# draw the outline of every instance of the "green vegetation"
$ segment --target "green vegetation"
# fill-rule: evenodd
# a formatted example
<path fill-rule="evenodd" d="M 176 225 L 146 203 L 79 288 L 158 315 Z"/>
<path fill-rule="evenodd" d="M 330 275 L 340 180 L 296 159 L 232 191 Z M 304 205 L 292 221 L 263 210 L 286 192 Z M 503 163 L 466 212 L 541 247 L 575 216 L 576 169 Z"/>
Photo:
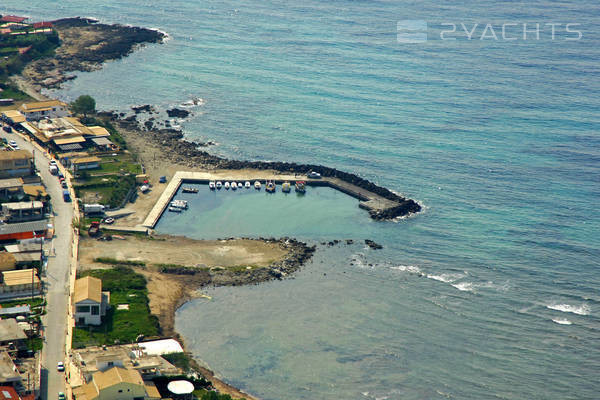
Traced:
<path fill-rule="evenodd" d="M 72 111 L 78 114 L 83 114 L 85 118 L 89 114 L 95 113 L 95 108 L 96 104 L 95 99 L 88 95 L 81 95 L 74 101 L 70 105 Z"/>
<path fill-rule="evenodd" d="M 46 57 L 52 55 L 60 43 L 59 36 L 55 31 L 50 34 L 41 33 L 37 34 L 9 35 L 0 35 L 0 81 L 6 81 L 9 75 L 20 73 L 26 64 L 30 61 Z M 19 53 L 19 49 L 25 49 L 32 46 L 21 54 Z"/>
<path fill-rule="evenodd" d="M 35 307 L 41 306 L 46 304 L 45 300 L 41 297 L 34 297 L 33 299 L 29 298 L 27 299 L 17 300 L 5 302 L 0 303 L 0 308 L 5 308 L 28 304 L 32 309 Z"/>
<path fill-rule="evenodd" d="M 0 98 L 7 99 L 11 98 L 16 101 L 22 101 L 31 100 L 31 97 L 21 91 L 15 86 L 11 84 L 0 83 L 0 88 L 3 90 L 0 93 Z"/>
<path fill-rule="evenodd" d="M 198 399 L 203 400 L 232 400 L 232 399 L 231 395 L 218 393 L 214 391 L 208 391 L 204 389 L 198 389 L 200 390 L 195 390 L 193 393 Z M 242 398 L 241 400 L 246 400 Z"/>
<path fill-rule="evenodd" d="M 106 179 L 106 181 L 95 181 L 90 183 L 86 183 L 74 186 L 76 196 L 80 198 L 84 198 L 86 193 L 92 193 L 100 195 L 100 203 L 114 207 L 119 207 L 122 203 L 129 192 L 135 186 L 135 176 L 131 175 L 121 176 L 108 175 L 100 179 Z"/>
<path fill-rule="evenodd" d="M 34 337 L 36 338 L 31 338 L 26 341 L 27 346 L 28 350 L 31 350 L 35 352 L 37 351 L 41 351 L 43 347 L 43 339 L 39 337 Z"/>
<path fill-rule="evenodd" d="M 128 267 L 118 266 L 112 269 L 107 269 L 86 271 L 78 277 L 89 275 L 102 279 L 103 290 L 110 291 L 110 303 L 111 307 L 100 326 L 96 327 L 75 327 L 73 341 L 73 348 L 81 348 L 87 346 L 120 343 L 133 343 L 140 334 L 146 336 L 156 336 L 159 332 L 159 326 L 157 318 L 150 313 L 145 278 Z M 129 310 L 117 310 L 118 304 L 129 304 Z"/>
<path fill-rule="evenodd" d="M 190 356 L 186 353 L 172 353 L 168 354 L 162 355 L 162 357 L 172 364 L 184 371 L 190 370 L 191 366 L 191 360 Z"/>
<path fill-rule="evenodd" d="M 103 257 L 97 257 L 99 258 L 94 258 L 94 261 L 100 263 L 115 265 L 139 266 L 145 266 L 146 264 L 147 263 L 141 261 L 123 260 L 118 260 L 113 258 Z"/>

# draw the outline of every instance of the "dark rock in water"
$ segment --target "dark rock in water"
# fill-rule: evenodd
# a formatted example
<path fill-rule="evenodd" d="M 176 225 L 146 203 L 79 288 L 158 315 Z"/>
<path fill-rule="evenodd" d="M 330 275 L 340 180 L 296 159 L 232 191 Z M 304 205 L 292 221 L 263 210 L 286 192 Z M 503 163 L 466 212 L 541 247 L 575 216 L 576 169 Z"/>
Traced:
<path fill-rule="evenodd" d="M 186 110 L 182 109 L 174 108 L 166 111 L 169 117 L 174 118 L 185 118 L 189 116 L 190 112 Z"/>
<path fill-rule="evenodd" d="M 367 245 L 372 249 L 376 249 L 374 250 L 381 249 L 384 247 L 379 244 L 371 240 L 367 239 L 365 239 L 365 244 Z"/>
<path fill-rule="evenodd" d="M 152 106 L 148 104 L 144 104 L 146 105 L 138 106 L 132 106 L 131 109 L 137 114 L 143 112 L 151 112 L 152 110 Z"/>
<path fill-rule="evenodd" d="M 145 122 L 144 125 L 147 130 L 151 130 L 152 129 L 154 124 L 153 123 L 153 122 L 149 120 Z"/>
<path fill-rule="evenodd" d="M 346 244 L 349 245 L 353 244 L 354 243 L 352 239 L 346 239 Z"/>

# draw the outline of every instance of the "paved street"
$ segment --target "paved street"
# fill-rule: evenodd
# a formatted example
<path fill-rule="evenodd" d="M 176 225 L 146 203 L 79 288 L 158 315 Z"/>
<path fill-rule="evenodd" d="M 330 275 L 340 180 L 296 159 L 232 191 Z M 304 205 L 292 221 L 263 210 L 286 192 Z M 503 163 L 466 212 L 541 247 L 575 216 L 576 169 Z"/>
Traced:
<path fill-rule="evenodd" d="M 42 353 L 41 394 L 42 399 L 56 399 L 59 391 L 65 392 L 65 383 L 64 374 L 57 371 L 57 362 L 65 360 L 65 338 L 67 330 L 67 313 L 69 272 L 71 256 L 72 231 L 71 227 L 73 216 L 72 204 L 63 202 L 62 189 L 56 176 L 51 175 L 48 170 L 48 159 L 28 141 L 24 140 L 16 134 L 7 134 L 2 131 L 1 136 L 11 140 L 15 140 L 21 148 L 34 152 L 36 165 L 50 195 L 54 214 L 54 226 L 56 234 L 53 243 L 55 254 L 50 254 L 45 282 L 47 291 L 47 313 L 43 318 L 46 339 Z M 53 246 L 47 243 L 45 247 L 47 251 Z"/>

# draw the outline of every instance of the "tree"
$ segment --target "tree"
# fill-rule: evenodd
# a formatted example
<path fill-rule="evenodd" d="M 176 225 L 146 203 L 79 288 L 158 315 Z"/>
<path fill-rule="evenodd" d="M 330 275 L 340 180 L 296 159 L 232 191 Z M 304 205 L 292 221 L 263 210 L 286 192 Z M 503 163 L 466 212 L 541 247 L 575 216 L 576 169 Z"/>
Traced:
<path fill-rule="evenodd" d="M 87 117 L 87 114 L 94 113 L 96 104 L 94 98 L 88 95 L 80 95 L 75 101 L 71 103 L 71 108 L 75 113 L 82 114 Z"/>

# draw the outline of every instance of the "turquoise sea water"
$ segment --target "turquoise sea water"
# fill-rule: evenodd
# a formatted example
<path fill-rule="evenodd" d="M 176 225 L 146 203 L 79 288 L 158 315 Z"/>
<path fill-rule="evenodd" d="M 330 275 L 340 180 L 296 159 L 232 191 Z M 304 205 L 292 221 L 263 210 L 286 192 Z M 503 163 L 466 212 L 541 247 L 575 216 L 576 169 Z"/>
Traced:
<path fill-rule="evenodd" d="M 253 286 L 209 290 L 214 299 L 189 302 L 178 312 L 176 325 L 193 352 L 229 381 L 265 399 L 447 399 L 597 399 L 599 390 L 600 344 L 600 218 L 597 205 L 600 194 L 600 77 L 599 4 L 591 1 L 466 2 L 350 1 L 206 1 L 136 2 L 128 0 L 91 3 L 81 0 L 59 2 L 9 0 L 2 3 L 5 12 L 50 18 L 66 15 L 89 15 L 105 21 L 160 28 L 171 35 L 167 44 L 148 47 L 97 72 L 83 74 L 56 95 L 68 99 L 90 92 L 103 109 L 125 109 L 134 104 L 152 103 L 164 108 L 198 96 L 206 101 L 183 126 L 189 137 L 220 142 L 213 152 L 239 158 L 316 162 L 351 171 L 422 202 L 425 212 L 398 222 L 374 223 L 351 199 L 328 192 L 309 194 L 303 199 L 237 193 L 224 195 L 181 221 L 170 215 L 158 226 L 168 232 L 180 227 L 196 237 L 265 234 L 295 236 L 305 240 L 356 239 L 356 245 L 319 248 L 313 260 L 294 279 Z M 501 23 L 542 24 L 541 40 L 438 40 L 441 23 L 462 23 L 482 34 L 484 24 L 494 24 L 498 36 Z M 395 40 L 398 20 L 427 20 L 430 38 L 426 43 L 400 44 Z M 552 41 L 546 23 L 577 23 L 584 36 L 578 41 L 566 41 L 564 31 Z M 367 237 L 385 245 L 382 251 L 369 251 L 358 241 Z"/>

